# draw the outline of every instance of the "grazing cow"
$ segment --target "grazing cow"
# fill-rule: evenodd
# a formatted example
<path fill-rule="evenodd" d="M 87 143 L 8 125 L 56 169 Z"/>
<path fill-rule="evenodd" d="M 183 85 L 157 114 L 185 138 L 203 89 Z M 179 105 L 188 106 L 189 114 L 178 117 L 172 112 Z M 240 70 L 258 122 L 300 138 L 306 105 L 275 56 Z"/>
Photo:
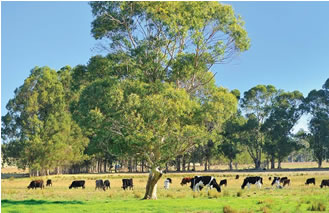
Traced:
<path fill-rule="evenodd" d="M 82 187 L 84 190 L 85 186 L 85 180 L 76 180 L 78 181 L 73 181 L 69 187 L 69 189 L 74 188 Z"/>
<path fill-rule="evenodd" d="M 235 179 L 239 179 L 239 174 L 238 176 L 237 174 Z"/>
<path fill-rule="evenodd" d="M 267 178 L 271 181 L 271 177 Z"/>
<path fill-rule="evenodd" d="M 274 177 L 272 182 L 271 185 L 273 186 L 275 183 L 277 187 L 280 185 L 280 177 Z"/>
<path fill-rule="evenodd" d="M 125 191 L 127 188 L 132 189 L 133 189 L 133 179 L 122 179 L 123 186 L 122 187 Z"/>
<path fill-rule="evenodd" d="M 248 188 L 249 189 L 250 189 L 250 185 L 253 184 L 257 184 L 260 189 L 263 183 L 262 178 L 258 176 L 254 176 L 252 177 L 247 177 L 245 178 L 243 183 L 241 187 L 243 190 L 247 184 Z"/>
<path fill-rule="evenodd" d="M 39 188 L 43 189 L 44 187 L 43 180 L 34 180 L 33 182 L 32 180 L 27 188 L 30 189 L 30 188 L 34 189 Z"/>
<path fill-rule="evenodd" d="M 281 178 L 280 179 L 280 183 L 281 183 L 285 182 L 283 181 L 289 179 L 287 177 L 283 177 Z"/>
<path fill-rule="evenodd" d="M 290 179 L 285 179 L 283 182 L 283 187 L 285 187 L 287 185 L 291 186 L 290 185 Z"/>
<path fill-rule="evenodd" d="M 96 185 L 95 190 L 98 189 L 103 189 L 105 192 L 105 186 L 103 180 L 99 179 L 101 180 L 96 180 Z"/>
<path fill-rule="evenodd" d="M 320 187 L 323 188 L 323 186 L 328 186 L 329 188 L 329 179 L 325 180 L 322 180 Z"/>
<path fill-rule="evenodd" d="M 172 182 L 171 178 L 167 178 L 164 182 L 164 187 L 165 189 L 169 189 L 169 187 Z"/>
<path fill-rule="evenodd" d="M 50 179 L 48 179 L 46 183 L 46 186 L 52 186 L 52 180 Z"/>
<path fill-rule="evenodd" d="M 184 185 L 190 182 L 192 182 L 190 181 L 194 178 L 189 178 L 185 177 L 187 178 L 183 178 L 180 184 L 183 186 Z"/>
<path fill-rule="evenodd" d="M 227 179 L 222 179 L 224 180 L 221 180 L 219 184 L 220 186 L 224 185 L 227 186 Z"/>
<path fill-rule="evenodd" d="M 305 185 L 314 184 L 315 186 L 315 178 L 308 178 L 306 181 Z"/>
<path fill-rule="evenodd" d="M 197 190 L 198 191 L 202 190 L 202 188 L 206 186 L 208 189 L 214 187 L 219 192 L 221 192 L 221 188 L 220 187 L 216 181 L 216 179 L 212 176 L 195 176 L 191 181 L 191 186 L 190 186 L 193 190 L 193 191 Z"/>
<path fill-rule="evenodd" d="M 110 181 L 109 180 L 105 180 L 104 183 L 104 185 L 106 189 L 110 189 Z"/>

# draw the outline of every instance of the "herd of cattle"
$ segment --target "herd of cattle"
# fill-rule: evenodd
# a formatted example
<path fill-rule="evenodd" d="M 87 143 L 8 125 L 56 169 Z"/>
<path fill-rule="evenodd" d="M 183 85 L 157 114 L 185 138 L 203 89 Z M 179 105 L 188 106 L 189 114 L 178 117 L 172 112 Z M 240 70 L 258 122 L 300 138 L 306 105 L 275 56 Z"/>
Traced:
<path fill-rule="evenodd" d="M 190 188 L 194 191 L 199 191 L 206 187 L 209 189 L 215 188 L 219 192 L 221 192 L 221 186 L 227 186 L 227 179 L 223 179 L 218 184 L 216 180 L 213 176 L 196 176 L 194 177 L 187 177 L 183 178 L 180 184 L 183 186 L 190 183 Z M 246 185 L 250 189 L 250 185 L 257 185 L 259 189 L 263 184 L 263 178 L 259 176 L 253 176 L 251 177 L 246 177 L 241 185 L 241 189 L 244 189 Z M 286 186 L 286 185 L 290 185 L 290 179 L 287 177 L 273 177 L 269 177 L 269 180 L 272 181 L 271 186 L 276 186 L 276 188 L 282 188 Z M 102 189 L 106 192 L 106 189 L 110 189 L 110 180 L 100 180 L 96 180 L 96 185 L 95 189 Z M 34 189 L 39 188 L 44 189 L 44 184 L 43 180 L 33 180 L 27 188 L 30 189 L 30 188 Z M 85 188 L 85 180 L 74 180 L 69 187 L 69 189 L 74 188 Z M 122 179 L 122 187 L 124 190 L 129 189 L 133 189 L 133 179 Z M 164 188 L 168 190 L 172 182 L 172 178 L 167 178 L 164 182 Z M 329 187 L 329 179 L 322 180 L 320 187 Z M 305 185 L 314 184 L 315 186 L 315 178 L 310 178 L 306 180 Z M 52 180 L 48 179 L 45 186 L 52 186 Z M 239 179 L 239 175 L 236 175 L 235 179 Z"/>

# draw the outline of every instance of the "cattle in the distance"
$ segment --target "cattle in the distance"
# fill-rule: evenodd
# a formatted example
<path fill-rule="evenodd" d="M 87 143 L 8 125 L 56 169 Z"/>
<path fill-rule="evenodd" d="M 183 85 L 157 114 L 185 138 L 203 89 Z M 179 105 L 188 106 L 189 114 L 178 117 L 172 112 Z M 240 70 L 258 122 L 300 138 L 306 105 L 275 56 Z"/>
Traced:
<path fill-rule="evenodd" d="M 269 179 L 270 182 L 272 178 L 271 177 L 267 178 Z"/>
<path fill-rule="evenodd" d="M 164 188 L 168 190 L 170 186 L 171 182 L 172 184 L 172 179 L 171 178 L 167 178 L 164 182 Z"/>
<path fill-rule="evenodd" d="M 208 189 L 215 188 L 219 192 L 221 192 L 221 188 L 220 187 L 216 181 L 216 179 L 212 176 L 195 176 L 191 181 L 191 186 L 190 186 L 193 191 L 198 191 L 202 190 L 203 187 L 207 187 Z"/>
<path fill-rule="evenodd" d="M 239 175 L 236 175 L 235 179 L 239 179 Z"/>
<path fill-rule="evenodd" d="M 290 179 L 285 179 L 283 182 L 283 187 L 287 186 L 286 185 L 290 186 Z"/>
<path fill-rule="evenodd" d="M 224 180 L 221 180 L 219 184 L 220 186 L 224 185 L 227 186 L 227 179 L 222 179 Z"/>
<path fill-rule="evenodd" d="M 46 183 L 46 186 L 52 186 L 52 180 L 50 179 L 48 179 Z"/>
<path fill-rule="evenodd" d="M 263 181 L 261 177 L 257 176 L 252 176 L 254 177 L 247 177 L 245 178 L 243 183 L 241 187 L 243 189 L 246 187 L 244 186 L 248 186 L 248 189 L 250 189 L 250 185 L 253 184 L 259 185 L 258 186 L 258 188 L 262 188 L 261 187 L 263 183 Z"/>
<path fill-rule="evenodd" d="M 27 188 L 30 189 L 30 188 L 34 189 L 39 188 L 43 189 L 44 187 L 43 180 L 33 180 L 33 182 L 32 180 Z"/>
<path fill-rule="evenodd" d="M 280 184 L 280 177 L 274 177 L 272 182 L 271 185 L 273 186 L 275 183 L 278 188 Z"/>
<path fill-rule="evenodd" d="M 101 180 L 96 180 L 96 185 L 95 190 L 98 189 L 103 189 L 105 192 L 105 186 L 103 180 L 99 179 Z"/>
<path fill-rule="evenodd" d="M 133 189 L 133 179 L 122 179 L 123 186 L 122 187 L 124 190 L 129 189 L 127 188 L 132 189 Z"/>
<path fill-rule="evenodd" d="M 285 179 L 286 181 L 288 179 L 288 177 L 283 177 L 281 178 L 280 179 L 280 183 L 283 183 Z"/>
<path fill-rule="evenodd" d="M 183 178 L 180 184 L 183 186 L 184 185 L 188 183 L 190 183 L 193 178 L 192 178 L 187 177 Z"/>
<path fill-rule="evenodd" d="M 75 180 L 77 181 L 73 181 L 69 187 L 69 189 L 73 188 L 77 188 L 82 187 L 84 190 L 85 186 L 85 180 Z"/>
<path fill-rule="evenodd" d="M 106 189 L 110 189 L 111 188 L 110 185 L 110 181 L 109 180 L 105 180 L 104 183 L 104 185 Z"/>
<path fill-rule="evenodd" d="M 323 188 L 323 186 L 327 187 L 328 186 L 329 188 L 329 179 L 325 180 L 322 180 L 320 187 Z"/>
<path fill-rule="evenodd" d="M 315 178 L 308 178 L 305 183 L 305 185 L 314 184 L 315 186 Z"/>

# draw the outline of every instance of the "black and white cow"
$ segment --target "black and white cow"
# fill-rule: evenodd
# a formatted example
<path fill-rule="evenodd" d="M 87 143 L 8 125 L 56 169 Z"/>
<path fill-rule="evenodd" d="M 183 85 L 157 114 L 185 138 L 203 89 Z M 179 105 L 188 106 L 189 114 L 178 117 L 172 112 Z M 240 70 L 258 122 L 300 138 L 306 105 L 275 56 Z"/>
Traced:
<path fill-rule="evenodd" d="M 306 181 L 305 185 L 314 184 L 315 186 L 315 178 L 308 178 Z"/>
<path fill-rule="evenodd" d="M 320 187 L 323 188 L 323 186 L 328 186 L 329 188 L 329 179 L 327 180 L 322 180 Z"/>
<path fill-rule="evenodd" d="M 85 181 L 83 180 L 79 180 L 77 181 L 73 181 L 69 187 L 69 189 L 74 188 L 82 187 L 84 190 L 85 186 Z"/>
<path fill-rule="evenodd" d="M 202 190 L 203 187 L 207 187 L 209 189 L 210 187 L 210 189 L 214 187 L 219 192 L 221 192 L 221 188 L 220 187 L 216 181 L 216 179 L 212 176 L 195 176 L 191 181 L 191 186 L 190 186 L 193 190 L 193 191 L 197 190 L 198 191 Z"/>
<path fill-rule="evenodd" d="M 109 180 L 105 180 L 104 183 L 104 185 L 106 189 L 110 189 L 110 181 Z"/>
<path fill-rule="evenodd" d="M 172 179 L 171 178 L 167 178 L 164 182 L 164 187 L 165 189 L 169 189 L 171 182 L 172 184 Z"/>
<path fill-rule="evenodd" d="M 96 180 L 96 185 L 95 190 L 98 189 L 103 189 L 105 192 L 105 186 L 103 180 L 99 179 L 101 180 Z"/>
<path fill-rule="evenodd" d="M 227 179 L 222 179 L 224 180 L 221 180 L 219 184 L 220 186 L 224 185 L 227 186 Z"/>
<path fill-rule="evenodd" d="M 279 188 L 281 187 L 279 187 L 280 185 L 280 177 L 274 177 L 272 182 L 271 185 L 274 186 L 272 185 L 276 184 L 276 187 Z"/>
<path fill-rule="evenodd" d="M 243 189 L 246 187 L 244 186 L 248 186 L 248 189 L 250 189 L 250 185 L 253 184 L 257 184 L 260 189 L 263 183 L 263 181 L 261 177 L 257 176 L 252 176 L 254 177 L 247 177 L 245 178 L 243 183 L 241 187 Z"/>
<path fill-rule="evenodd" d="M 122 187 L 125 191 L 127 188 L 132 189 L 133 189 L 133 179 L 122 179 L 123 186 Z"/>

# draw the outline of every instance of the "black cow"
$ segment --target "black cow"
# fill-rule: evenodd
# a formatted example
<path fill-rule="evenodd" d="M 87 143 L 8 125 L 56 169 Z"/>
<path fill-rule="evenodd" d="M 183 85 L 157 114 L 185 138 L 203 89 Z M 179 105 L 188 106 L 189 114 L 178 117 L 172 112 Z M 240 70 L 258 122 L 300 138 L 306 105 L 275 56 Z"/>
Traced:
<path fill-rule="evenodd" d="M 267 178 L 271 181 L 272 178 L 271 177 Z"/>
<path fill-rule="evenodd" d="M 227 186 L 227 179 L 222 179 L 224 180 L 221 180 L 219 184 L 220 186 L 224 185 Z"/>
<path fill-rule="evenodd" d="M 289 179 L 287 177 L 283 177 L 281 178 L 280 179 L 280 183 L 281 183 L 285 182 L 283 181 Z"/>
<path fill-rule="evenodd" d="M 52 186 L 52 180 L 50 179 L 48 179 L 46 183 L 46 186 Z"/>
<path fill-rule="evenodd" d="M 106 189 L 110 189 L 110 181 L 109 180 L 105 180 L 104 183 L 104 185 Z"/>
<path fill-rule="evenodd" d="M 122 187 L 125 191 L 127 188 L 132 189 L 133 189 L 133 179 L 122 179 L 123 186 Z"/>
<path fill-rule="evenodd" d="M 34 189 L 39 188 L 43 189 L 44 187 L 43 180 L 34 180 L 33 182 L 32 180 L 27 188 L 30 189 L 30 188 Z"/>
<path fill-rule="evenodd" d="M 285 187 L 287 185 L 291 186 L 290 185 L 290 179 L 285 179 L 283 182 L 283 187 Z"/>
<path fill-rule="evenodd" d="M 238 176 L 237 174 L 235 179 L 239 179 L 239 174 Z"/>
<path fill-rule="evenodd" d="M 323 186 L 328 186 L 329 188 L 329 179 L 325 180 L 322 180 L 320 187 L 323 188 Z"/>
<path fill-rule="evenodd" d="M 315 186 L 315 178 L 308 178 L 306 181 L 305 185 L 314 184 Z"/>
<path fill-rule="evenodd" d="M 73 181 L 69 187 L 69 189 L 74 188 L 82 187 L 84 190 L 85 186 L 85 181 L 83 180 L 76 180 L 78 181 Z"/>
<path fill-rule="evenodd" d="M 245 178 L 243 183 L 241 187 L 243 189 L 244 189 L 246 185 L 247 185 L 250 190 L 250 185 L 253 184 L 257 184 L 260 189 L 263 183 L 263 179 L 261 177 L 257 176 L 252 176 L 254 177 L 247 177 Z"/>
<path fill-rule="evenodd" d="M 101 180 L 96 180 L 96 185 L 95 190 L 98 189 L 103 189 L 105 192 L 105 186 L 103 180 L 99 179 Z"/>
<path fill-rule="evenodd" d="M 191 181 L 191 186 L 190 186 L 193 191 L 197 190 L 198 191 L 202 190 L 202 188 L 206 186 L 207 188 L 211 188 L 214 187 L 219 192 L 221 192 L 221 188 L 220 187 L 216 181 L 216 179 L 212 176 L 195 176 Z"/>

